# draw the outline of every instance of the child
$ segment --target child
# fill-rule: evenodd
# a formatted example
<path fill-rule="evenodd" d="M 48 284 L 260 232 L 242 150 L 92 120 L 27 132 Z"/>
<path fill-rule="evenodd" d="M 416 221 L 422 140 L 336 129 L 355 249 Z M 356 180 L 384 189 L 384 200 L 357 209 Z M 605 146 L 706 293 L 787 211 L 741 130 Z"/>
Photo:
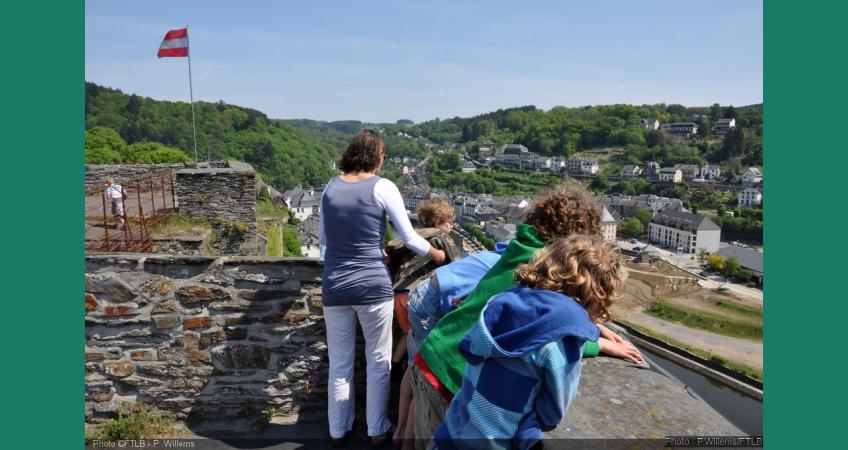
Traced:
<path fill-rule="evenodd" d="M 506 246 L 498 242 L 495 252 L 483 252 L 472 255 L 436 269 L 431 276 L 422 280 L 410 294 L 407 309 L 410 327 L 410 331 L 406 336 L 408 361 L 411 363 L 421 343 L 439 319 L 454 308 L 477 284 L 485 274 L 500 258 L 500 254 Z M 404 374 L 400 389 L 400 411 L 398 425 L 394 438 L 396 443 L 404 439 L 404 448 L 410 448 L 413 439 L 414 405 L 412 398 L 411 371 L 409 366 Z"/>
<path fill-rule="evenodd" d="M 552 240 L 576 234 L 601 234 L 601 210 L 580 183 L 575 182 L 553 190 L 537 199 L 522 224 L 518 225 L 515 238 L 511 241 L 494 267 L 482 278 L 474 289 L 459 306 L 444 316 L 430 332 L 415 357 L 412 375 L 416 410 L 414 428 L 416 448 L 423 449 L 425 444 L 433 435 L 434 430 L 442 423 L 445 411 L 452 397 L 461 388 L 466 361 L 457 349 L 462 338 L 477 321 L 483 308 L 491 297 L 515 285 L 513 271 L 517 266 L 529 262 L 534 254 Z M 597 355 L 599 345 L 595 342 L 593 346 L 586 344 L 584 351 L 589 356 Z"/>
<path fill-rule="evenodd" d="M 600 236 L 575 235 L 553 240 L 548 246 L 536 253 L 530 263 L 519 266 L 515 272 L 519 285 L 492 297 L 483 309 L 476 323 L 458 344 L 460 352 L 467 362 L 461 388 L 445 413 L 444 421 L 434 433 L 433 442 L 438 449 L 462 448 L 481 444 L 509 448 L 530 448 L 541 439 L 542 430 L 552 429 L 561 421 L 576 392 L 580 374 L 580 362 L 584 343 L 599 339 L 599 330 L 592 322 L 608 320 L 610 303 L 618 297 L 622 283 L 618 253 L 606 245 Z"/>

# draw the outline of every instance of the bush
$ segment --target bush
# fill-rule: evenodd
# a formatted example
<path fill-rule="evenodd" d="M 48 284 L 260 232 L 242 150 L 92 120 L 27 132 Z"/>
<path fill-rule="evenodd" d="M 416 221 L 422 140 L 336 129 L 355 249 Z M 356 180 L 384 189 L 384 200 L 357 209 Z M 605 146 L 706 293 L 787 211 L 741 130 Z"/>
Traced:
<path fill-rule="evenodd" d="M 89 436 L 90 439 L 104 441 L 132 440 L 147 439 L 165 436 L 173 432 L 169 419 L 164 418 L 153 414 L 145 410 L 140 410 L 125 416 L 119 413 L 118 419 L 113 419 L 105 423 L 95 432 Z"/>

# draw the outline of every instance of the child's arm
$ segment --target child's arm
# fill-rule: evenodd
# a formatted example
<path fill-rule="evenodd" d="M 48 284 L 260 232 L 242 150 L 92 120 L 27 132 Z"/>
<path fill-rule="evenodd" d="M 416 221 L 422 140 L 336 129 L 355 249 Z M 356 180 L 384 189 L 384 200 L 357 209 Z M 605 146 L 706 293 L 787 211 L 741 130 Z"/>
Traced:
<path fill-rule="evenodd" d="M 534 406 L 535 418 L 538 422 L 542 430 L 550 430 L 557 426 L 563 418 L 576 393 L 581 370 L 580 361 L 580 343 L 576 338 L 568 337 L 550 347 L 551 351 L 544 356 L 544 377 L 540 391 Z"/>

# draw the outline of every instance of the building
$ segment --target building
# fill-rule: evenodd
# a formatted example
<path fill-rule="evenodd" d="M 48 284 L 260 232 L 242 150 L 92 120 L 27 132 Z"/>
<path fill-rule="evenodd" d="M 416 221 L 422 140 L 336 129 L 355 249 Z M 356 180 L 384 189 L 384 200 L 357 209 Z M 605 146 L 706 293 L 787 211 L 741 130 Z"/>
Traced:
<path fill-rule="evenodd" d="M 679 169 L 681 171 L 683 179 L 687 180 L 691 180 L 698 177 L 700 174 L 700 167 L 696 165 L 678 164 L 673 166 L 675 169 Z"/>
<path fill-rule="evenodd" d="M 640 122 L 643 127 L 649 130 L 655 130 L 659 128 L 660 126 L 660 122 L 655 118 L 642 118 L 644 119 L 640 119 Z"/>
<path fill-rule="evenodd" d="M 601 199 L 601 203 L 616 217 L 628 218 L 633 216 L 637 209 L 647 209 L 654 215 L 661 211 L 668 209 L 675 210 L 682 210 L 682 202 L 680 199 L 664 197 L 648 194 L 643 194 L 636 196 L 629 196 L 615 195 L 607 197 Z"/>
<path fill-rule="evenodd" d="M 731 128 L 736 128 L 736 123 L 734 117 L 729 119 L 720 119 L 714 123 L 713 129 L 716 134 L 723 135 L 727 133 Z"/>
<path fill-rule="evenodd" d="M 518 168 L 525 167 L 532 167 L 533 157 L 525 146 L 518 144 L 505 144 L 498 148 L 495 153 L 495 162 L 496 162 L 505 166 Z M 527 164 L 529 160 L 530 165 Z"/>
<path fill-rule="evenodd" d="M 299 232 L 298 240 L 300 244 L 301 256 L 308 257 L 317 258 L 320 256 L 319 227 L 319 214 L 316 213 L 311 215 L 299 225 Z"/>
<path fill-rule="evenodd" d="M 475 171 L 476 169 L 475 165 L 473 163 L 469 161 L 465 161 L 462 166 L 462 172 L 465 173 L 470 173 Z"/>
<path fill-rule="evenodd" d="M 735 245 L 729 245 L 719 250 L 717 254 L 726 258 L 734 257 L 738 260 L 741 267 L 747 270 L 751 273 L 752 278 L 760 284 L 763 284 L 763 253 L 756 250 Z"/>
<path fill-rule="evenodd" d="M 738 193 L 738 207 L 751 207 L 760 205 L 762 202 L 762 194 L 760 190 L 756 188 L 749 187 L 744 189 Z"/>
<path fill-rule="evenodd" d="M 617 228 L 617 223 L 614 217 L 606 207 L 603 207 L 602 224 L 601 230 L 604 241 L 609 242 L 613 242 L 616 240 Z"/>
<path fill-rule="evenodd" d="M 533 167 L 537 171 L 550 171 L 552 166 L 553 159 L 550 157 L 541 156 L 537 156 L 534 161 Z"/>
<path fill-rule="evenodd" d="M 682 171 L 678 169 L 671 167 L 662 168 L 659 173 L 659 182 L 681 183 L 683 178 Z"/>
<path fill-rule="evenodd" d="M 598 162 L 589 158 L 578 156 L 571 156 L 566 163 L 566 168 L 569 174 L 576 175 L 593 175 L 597 174 L 599 167 Z"/>
<path fill-rule="evenodd" d="M 485 159 L 492 156 L 492 151 L 490 147 L 479 147 L 478 150 L 479 159 L 483 161 L 487 160 Z"/>
<path fill-rule="evenodd" d="M 701 168 L 701 176 L 706 180 L 717 180 L 720 176 L 721 172 L 719 166 L 715 165 L 706 165 Z"/>
<path fill-rule="evenodd" d="M 754 167 L 749 167 L 743 175 L 741 180 L 744 185 L 751 186 L 762 183 L 763 177 L 761 173 L 758 168 Z"/>
<path fill-rule="evenodd" d="M 643 173 L 647 179 L 658 179 L 660 170 L 660 165 L 656 162 L 651 161 L 646 164 L 646 167 Z"/>
<path fill-rule="evenodd" d="M 637 177 L 642 173 L 642 169 L 637 165 L 631 164 L 627 164 L 622 167 L 620 172 L 620 176 L 624 178 L 633 178 Z"/>
<path fill-rule="evenodd" d="M 489 221 L 485 226 L 483 230 L 486 235 L 487 235 L 497 242 L 507 242 L 515 238 L 517 227 L 515 224 L 506 223 L 499 221 Z"/>
<path fill-rule="evenodd" d="M 320 193 L 316 194 L 315 190 L 311 188 L 308 190 L 300 190 L 289 199 L 286 203 L 289 208 L 289 212 L 302 222 L 308 217 L 314 213 L 318 213 L 320 204 Z"/>
<path fill-rule="evenodd" d="M 719 251 L 721 228 L 704 216 L 680 211 L 665 210 L 657 214 L 649 224 L 649 241 L 680 252 L 694 254 L 703 247 L 709 254 Z"/>
<path fill-rule="evenodd" d="M 687 139 L 697 134 L 698 126 L 695 122 L 677 122 L 675 123 L 666 123 L 661 125 L 662 131 L 671 136 L 683 139 Z"/>

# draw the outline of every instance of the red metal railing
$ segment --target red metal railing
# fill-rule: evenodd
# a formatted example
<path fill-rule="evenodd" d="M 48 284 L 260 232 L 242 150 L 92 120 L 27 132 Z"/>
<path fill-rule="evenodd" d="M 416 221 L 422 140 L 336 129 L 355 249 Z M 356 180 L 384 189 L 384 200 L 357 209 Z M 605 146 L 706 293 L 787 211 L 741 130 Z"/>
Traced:
<path fill-rule="evenodd" d="M 86 189 L 85 198 L 85 251 L 118 252 L 153 252 L 153 242 L 149 233 L 160 224 L 168 220 L 174 209 L 174 194 L 172 173 L 170 168 L 123 180 L 116 177 L 115 182 L 123 187 L 127 195 L 122 198 L 113 200 L 107 197 L 105 181 L 103 185 Z M 120 203 L 121 209 L 113 205 L 113 201 Z M 123 217 L 116 214 L 123 209 Z"/>

